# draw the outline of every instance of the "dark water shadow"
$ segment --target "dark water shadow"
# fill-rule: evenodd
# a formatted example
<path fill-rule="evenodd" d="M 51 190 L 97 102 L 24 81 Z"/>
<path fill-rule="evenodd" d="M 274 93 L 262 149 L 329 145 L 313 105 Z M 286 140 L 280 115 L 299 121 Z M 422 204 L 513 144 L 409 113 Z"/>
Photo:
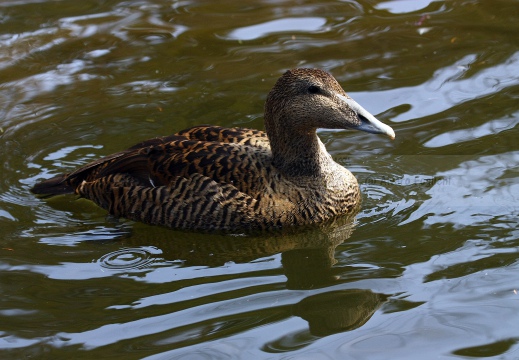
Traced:
<path fill-rule="evenodd" d="M 292 315 L 300 317 L 308 322 L 309 328 L 291 333 L 285 334 L 278 338 L 265 344 L 262 348 L 263 351 L 272 353 L 287 352 L 303 348 L 322 337 L 357 329 L 363 326 L 381 306 L 387 300 L 387 296 L 364 289 L 347 289 L 343 290 L 331 291 L 307 297 L 292 306 Z"/>
<path fill-rule="evenodd" d="M 355 218 L 352 216 L 339 218 L 330 223 L 303 230 L 254 236 L 237 236 L 191 233 L 181 233 L 173 231 L 174 236 L 159 237 L 149 234 L 141 236 L 133 236 L 124 241 L 126 245 L 137 246 L 152 246 L 162 250 L 161 256 L 167 261 L 182 261 L 184 266 L 201 266 L 218 267 L 230 262 L 239 263 L 248 263 L 280 253 L 284 273 L 287 279 L 284 286 L 289 290 L 312 290 L 298 302 L 289 306 L 282 312 L 305 319 L 309 325 L 308 330 L 294 338 L 292 333 L 287 339 L 279 339 L 279 343 L 267 344 L 265 351 L 271 352 L 286 351 L 305 346 L 318 338 L 345 331 L 350 331 L 363 326 L 386 300 L 388 295 L 375 293 L 365 289 L 337 289 L 345 269 L 333 267 L 337 262 L 335 256 L 336 248 L 348 240 L 355 228 Z"/>

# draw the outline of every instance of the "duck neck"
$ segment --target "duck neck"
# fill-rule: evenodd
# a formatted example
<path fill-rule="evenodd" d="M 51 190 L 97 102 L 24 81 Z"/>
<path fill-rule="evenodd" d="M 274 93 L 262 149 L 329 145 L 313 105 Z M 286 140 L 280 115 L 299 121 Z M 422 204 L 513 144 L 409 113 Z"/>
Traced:
<path fill-rule="evenodd" d="M 331 161 L 333 161 L 316 133 L 316 129 L 300 132 L 285 128 L 286 129 L 278 129 L 274 132 L 267 132 L 271 146 L 273 165 L 285 175 L 291 177 L 299 177 L 303 176 L 320 177 L 325 173 Z"/>

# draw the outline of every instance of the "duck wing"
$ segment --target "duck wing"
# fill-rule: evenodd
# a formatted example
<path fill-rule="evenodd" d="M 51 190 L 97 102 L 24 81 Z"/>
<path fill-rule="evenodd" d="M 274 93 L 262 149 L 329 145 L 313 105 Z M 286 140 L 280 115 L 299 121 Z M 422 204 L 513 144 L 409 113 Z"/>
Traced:
<path fill-rule="evenodd" d="M 195 140 L 225 143 L 230 143 L 253 146 L 267 150 L 270 150 L 270 144 L 267 136 L 265 132 L 254 129 L 244 128 L 227 128 L 216 126 L 206 125 L 202 125 L 183 130 L 175 134 L 190 140 Z"/>
<path fill-rule="evenodd" d="M 86 177 L 82 180 L 90 181 L 110 175 L 119 174 L 128 174 L 141 184 L 153 187 L 171 185 L 178 177 L 188 178 L 194 174 L 200 174 L 209 178 L 220 184 L 229 184 L 240 191 L 256 197 L 268 186 L 267 181 L 275 172 L 270 163 L 270 151 L 259 147 L 234 143 L 224 143 L 208 141 L 176 139 L 163 144 L 154 145 L 129 151 L 100 165 Z"/>
<path fill-rule="evenodd" d="M 35 185 L 32 189 L 33 193 L 51 195 L 73 193 L 83 181 L 90 182 L 109 175 L 126 174 L 133 177 L 134 181 L 146 186 L 159 186 L 171 184 L 178 177 L 187 177 L 196 173 L 204 175 L 221 184 L 231 184 L 239 190 L 256 197 L 264 187 L 266 179 L 271 173 L 269 143 L 265 133 L 257 130 L 240 128 L 225 128 L 213 126 L 198 126 L 167 136 L 150 139 L 139 143 L 123 151 L 96 160 L 70 173 L 59 175 Z"/>
<path fill-rule="evenodd" d="M 136 149 L 111 160 L 99 167 L 94 176 L 78 185 L 76 192 L 83 197 L 93 201 L 114 215 L 142 222 L 176 228 L 196 230 L 217 230 L 232 231 L 240 229 L 255 230 L 280 227 L 282 223 L 290 222 L 290 206 L 279 206 L 277 210 L 264 205 L 269 201 L 265 194 L 275 172 L 270 165 L 270 152 L 264 148 L 236 143 L 227 143 L 210 141 L 188 140 L 182 136 L 170 142 Z"/>
<path fill-rule="evenodd" d="M 147 140 L 137 144 L 125 150 L 101 158 L 89 163 L 82 167 L 70 173 L 62 174 L 35 184 L 31 190 L 33 193 L 48 196 L 74 193 L 75 189 L 82 181 L 95 178 L 100 171 L 115 160 L 129 155 L 134 152 L 144 148 L 161 145 L 177 139 L 186 139 L 175 134 L 169 136 L 159 137 Z"/>

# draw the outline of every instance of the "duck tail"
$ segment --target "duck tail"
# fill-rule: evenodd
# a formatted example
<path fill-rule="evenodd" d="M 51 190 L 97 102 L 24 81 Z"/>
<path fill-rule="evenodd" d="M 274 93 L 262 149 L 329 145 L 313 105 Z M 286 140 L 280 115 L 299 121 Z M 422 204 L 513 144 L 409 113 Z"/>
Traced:
<path fill-rule="evenodd" d="M 75 188 L 67 181 L 68 174 L 62 174 L 43 181 L 39 183 L 35 184 L 31 190 L 34 194 L 43 195 L 47 197 L 58 195 L 67 194 L 72 194 L 75 192 Z"/>

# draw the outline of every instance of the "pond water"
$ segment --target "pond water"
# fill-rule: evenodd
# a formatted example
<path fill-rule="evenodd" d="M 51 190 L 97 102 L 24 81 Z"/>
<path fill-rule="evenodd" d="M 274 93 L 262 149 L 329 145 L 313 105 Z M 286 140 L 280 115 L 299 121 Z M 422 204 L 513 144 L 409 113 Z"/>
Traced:
<path fill-rule="evenodd" d="M 229 1 L 91 0 L 73 1 L 29 0 L 0 3 L 0 229 L 0 358 L 5 359 L 38 358 L 213 359 L 519 359 L 519 140 L 519 1 L 408 1 Z M 94 204 L 71 195 L 39 200 L 28 191 L 37 180 L 67 171 L 148 138 L 170 134 L 197 124 L 263 128 L 262 112 L 265 96 L 279 75 L 293 67 L 318 67 L 330 71 L 356 101 L 396 130 L 396 140 L 358 132 L 321 130 L 319 134 L 333 157 L 357 176 L 363 192 L 363 207 L 355 220 L 281 236 L 234 236 L 188 233 L 111 218 Z"/>

